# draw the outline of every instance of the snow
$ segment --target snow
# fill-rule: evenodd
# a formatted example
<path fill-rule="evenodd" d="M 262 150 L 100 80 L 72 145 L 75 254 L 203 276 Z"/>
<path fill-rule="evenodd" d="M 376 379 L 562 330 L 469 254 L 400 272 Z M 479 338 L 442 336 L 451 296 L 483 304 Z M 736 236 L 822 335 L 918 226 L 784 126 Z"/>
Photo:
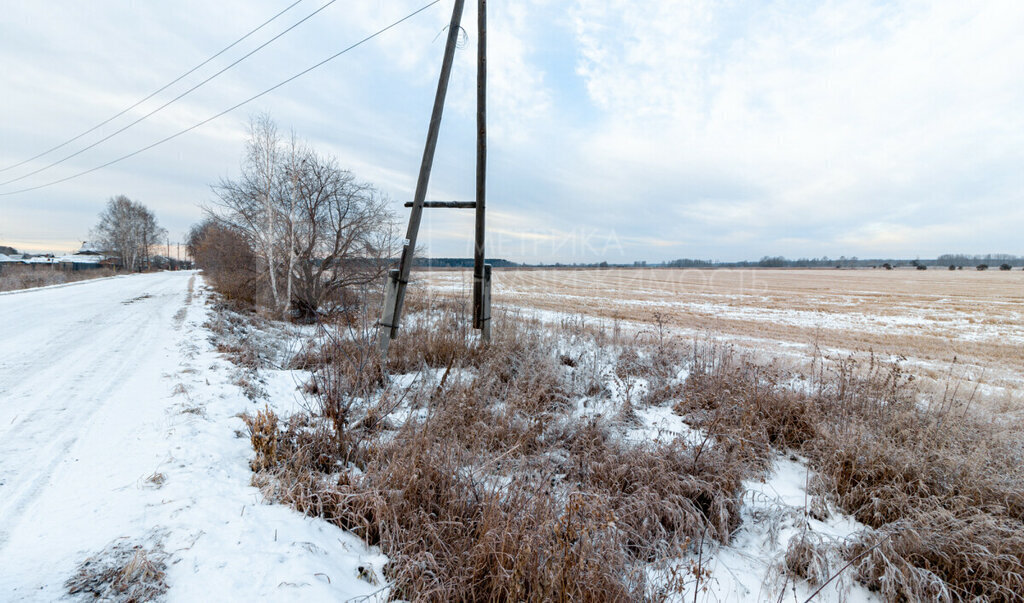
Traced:
<path fill-rule="evenodd" d="M 703 431 L 692 427 L 680 416 L 674 412 L 670 406 L 653 406 L 640 408 L 635 411 L 641 425 L 628 430 L 625 437 L 626 441 L 636 444 L 646 442 L 665 443 L 680 439 L 690 446 L 710 445 L 710 441 Z"/>
<path fill-rule="evenodd" d="M 64 596 L 64 584 L 82 561 L 122 539 L 167 552 L 167 601 L 228 600 L 342 600 L 359 596 L 387 596 L 379 584 L 385 557 L 350 534 L 326 522 L 304 516 L 284 506 L 264 504 L 247 465 L 252 453 L 239 413 L 257 409 L 231 381 L 232 367 L 209 344 L 207 294 L 200 277 L 190 272 L 169 272 L 81 282 L 74 287 L 31 290 L 0 296 L 0 526 L 0 601 L 51 601 Z M 281 403 L 298 404 L 295 376 L 283 371 L 267 386 Z"/>
<path fill-rule="evenodd" d="M 807 513 L 810 502 L 805 486 L 813 476 L 804 459 L 779 457 L 765 480 L 748 480 L 744 482 L 742 525 L 728 546 L 711 543 L 705 543 L 703 556 L 694 555 L 678 561 L 680 567 L 687 567 L 691 563 L 700 563 L 710 574 L 699 585 L 698 601 L 722 601 L 807 600 L 817 588 L 802 580 L 795 582 L 782 576 L 778 570 L 783 561 L 790 541 L 803 535 L 828 543 L 839 543 L 867 527 L 831 509 L 831 515 L 822 522 Z M 866 588 L 854 582 L 847 569 L 824 587 L 814 600 L 825 602 L 867 603 L 881 600 Z M 680 601 L 695 601 L 692 582 L 689 591 L 682 594 Z M 830 569 L 832 573 L 843 567 L 844 562 L 833 558 Z M 786 594 L 779 600 L 780 589 Z"/>

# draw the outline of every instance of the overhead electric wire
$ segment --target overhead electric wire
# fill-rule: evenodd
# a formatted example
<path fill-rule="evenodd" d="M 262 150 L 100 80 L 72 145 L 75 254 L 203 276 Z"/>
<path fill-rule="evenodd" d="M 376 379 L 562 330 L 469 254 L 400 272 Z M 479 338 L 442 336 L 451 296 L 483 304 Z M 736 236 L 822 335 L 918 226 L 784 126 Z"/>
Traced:
<path fill-rule="evenodd" d="M 1 173 L 33 161 L 67 145 L 87 135 L 130 111 L 193 73 L 269 24 L 304 0 L 297 0 L 287 7 L 241 37 L 189 70 L 150 94 L 102 122 L 71 138 L 34 156 L 15 164 L 0 168 Z"/>
<path fill-rule="evenodd" d="M 442 0 L 434 0 L 413 12 L 319 62 L 266 89 L 261 92 L 185 129 L 132 152 L 87 170 L 56 180 L 43 184 L 14 191 L 0 192 L 0 196 L 7 196 L 36 190 L 65 182 L 110 166 L 137 155 L 176 138 L 212 121 L 269 93 L 312 71 L 375 38 L 440 2 Z"/>
<path fill-rule="evenodd" d="M 329 0 L 324 5 L 233 62 L 197 84 L 153 110 L 123 127 L 83 148 L 43 167 L 27 173 L 21 176 L 0 183 L 1 187 L 24 179 L 47 170 L 87 151 L 123 132 L 179 100 L 224 73 L 322 11 L 338 0 Z"/>

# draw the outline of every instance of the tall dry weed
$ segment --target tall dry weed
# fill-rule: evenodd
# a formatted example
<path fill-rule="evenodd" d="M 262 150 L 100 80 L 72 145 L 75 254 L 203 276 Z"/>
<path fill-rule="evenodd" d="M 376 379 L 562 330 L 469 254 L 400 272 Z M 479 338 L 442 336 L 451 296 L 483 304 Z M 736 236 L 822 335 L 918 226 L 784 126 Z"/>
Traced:
<path fill-rule="evenodd" d="M 835 500 L 841 509 L 875 530 L 862 535 L 844 551 L 860 581 L 892 600 L 1024 600 L 1024 475 L 1022 429 L 975 412 L 953 400 L 931 409 L 919 403 L 913 380 L 899 363 L 887 364 L 871 359 L 864 367 L 847 358 L 821 366 L 811 382 L 795 389 L 787 375 L 752 363 L 713 346 L 697 354 L 678 411 L 714 434 L 722 446 L 736 447 L 749 460 L 766 459 L 774 451 L 795 449 L 808 457 L 818 475 L 815 490 Z M 821 578 L 812 547 L 797 548 L 787 553 L 786 566 L 798 578 Z"/>
<path fill-rule="evenodd" d="M 1024 572 L 1024 457 L 1020 427 L 994 421 L 951 397 L 938 406 L 920 405 L 913 378 L 898 363 L 838 358 L 816 363 L 814 374 L 802 376 L 740 356 L 730 347 L 697 340 L 690 346 L 656 331 L 633 338 L 573 319 L 553 328 L 499 309 L 494 318 L 516 326 L 497 330 L 490 346 L 480 346 L 469 329 L 465 304 L 411 299 L 411 319 L 384 366 L 377 355 L 369 316 L 332 327 L 301 357 L 314 376 L 307 390 L 316 402 L 313 415 L 253 424 L 277 426 L 275 453 L 258 452 L 255 481 L 271 497 L 328 520 L 382 547 L 392 560 L 386 571 L 395 597 L 420 600 L 636 600 L 665 598 L 706 577 L 699 563 L 666 590 L 654 588 L 645 568 L 700 550 L 705 538 L 727 544 L 739 526 L 742 480 L 763 474 L 780 452 L 796 451 L 808 458 L 815 472 L 811 514 L 827 500 L 872 528 L 839 548 L 808 533 L 789 543 L 782 569 L 794 578 L 821 585 L 833 579 L 839 557 L 850 575 L 890 600 L 1019 600 Z M 700 444 L 680 440 L 636 445 L 621 437 L 645 405 L 670 404 L 707 438 Z"/>

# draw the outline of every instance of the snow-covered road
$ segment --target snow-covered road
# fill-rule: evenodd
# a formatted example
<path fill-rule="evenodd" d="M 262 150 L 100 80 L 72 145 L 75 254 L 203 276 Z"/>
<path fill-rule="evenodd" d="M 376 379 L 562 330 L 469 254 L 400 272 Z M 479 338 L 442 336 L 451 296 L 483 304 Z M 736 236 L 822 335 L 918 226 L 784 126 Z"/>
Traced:
<path fill-rule="evenodd" d="M 214 352 L 203 324 L 208 314 L 201 277 L 189 272 L 167 272 L 87 281 L 70 285 L 0 295 L 0 600 L 54 600 L 65 596 L 64 584 L 81 561 L 120 541 L 167 551 L 168 600 L 341 600 L 380 588 L 356 578 L 359 565 L 378 565 L 382 560 L 354 537 L 324 522 L 310 519 L 283 507 L 261 504 L 245 460 L 251 452 L 236 414 L 254 408 L 231 381 L 231 366 Z"/>

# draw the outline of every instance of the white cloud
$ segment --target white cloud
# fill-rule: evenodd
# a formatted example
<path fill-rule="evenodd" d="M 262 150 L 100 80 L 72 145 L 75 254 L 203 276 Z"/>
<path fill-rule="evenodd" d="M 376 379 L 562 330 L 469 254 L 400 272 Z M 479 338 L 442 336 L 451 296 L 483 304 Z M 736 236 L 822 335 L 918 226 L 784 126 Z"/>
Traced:
<path fill-rule="evenodd" d="M 1024 84 L 1017 57 L 1024 56 L 1024 6 L 1018 3 L 906 2 L 899 3 L 831 2 L 806 11 L 793 1 L 760 6 L 697 2 L 641 3 L 579 0 L 574 7 L 574 24 L 581 56 L 579 68 L 592 102 L 604 112 L 602 123 L 588 138 L 584 169 L 601 177 L 600 187 L 611 202 L 630 198 L 640 181 L 657 181 L 663 190 L 674 186 L 684 194 L 682 215 L 693 222 L 743 227 L 788 225 L 792 231 L 830 221 L 837 226 L 848 220 L 863 222 L 879 214 L 887 220 L 899 217 L 894 204 L 922 205 L 937 213 L 971 200 L 955 190 L 958 182 L 975 174 L 976 185 L 997 187 L 1017 178 L 1010 167 L 1024 158 Z M 685 195 L 695 177 L 708 172 L 741 183 L 742 198 L 730 198 L 729 186 L 717 187 L 724 196 Z M 845 244 L 884 245 L 885 237 L 853 238 Z M 993 202 L 1004 205 L 1019 201 L 1019 193 L 1012 193 Z M 763 227 L 762 246 L 771 246 L 769 229 Z M 867 222 L 883 230 L 892 223 Z"/>

